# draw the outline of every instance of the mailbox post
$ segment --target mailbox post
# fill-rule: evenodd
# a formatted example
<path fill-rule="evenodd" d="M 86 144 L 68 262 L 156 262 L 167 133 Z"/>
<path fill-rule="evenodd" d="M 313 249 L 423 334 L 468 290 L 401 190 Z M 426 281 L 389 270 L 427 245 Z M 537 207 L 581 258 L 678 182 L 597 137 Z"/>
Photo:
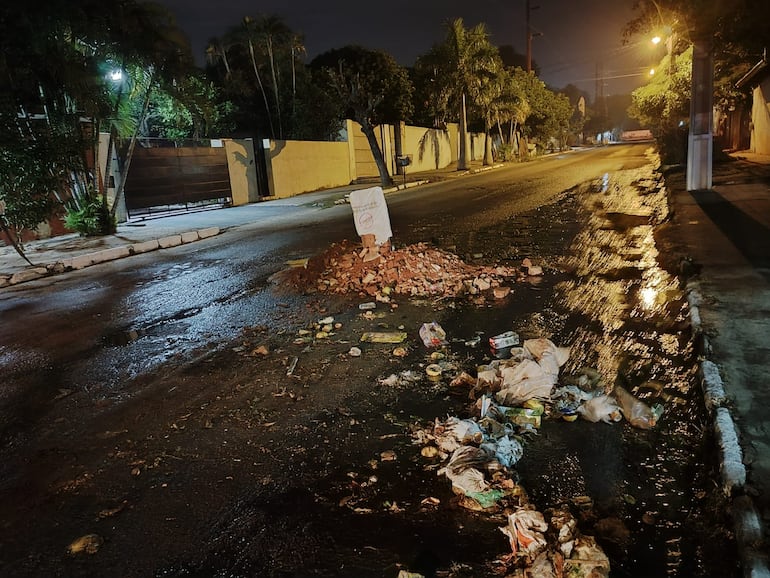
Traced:
<path fill-rule="evenodd" d="M 396 164 L 402 172 L 404 181 L 404 186 L 406 186 L 406 167 L 412 164 L 412 155 L 396 155 Z"/>

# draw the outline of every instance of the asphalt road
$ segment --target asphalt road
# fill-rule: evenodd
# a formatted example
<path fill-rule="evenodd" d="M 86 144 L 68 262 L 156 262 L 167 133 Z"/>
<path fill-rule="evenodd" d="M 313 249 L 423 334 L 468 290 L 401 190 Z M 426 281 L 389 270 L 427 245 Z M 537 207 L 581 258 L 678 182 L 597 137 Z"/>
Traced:
<path fill-rule="evenodd" d="M 457 400 L 427 384 L 406 389 L 374 387 L 379 377 L 397 369 L 388 352 L 371 348 L 357 365 L 345 353 L 365 324 L 355 308 L 318 294 L 309 298 L 272 286 L 270 279 L 288 260 L 312 256 L 337 241 L 356 238 L 349 205 L 291 207 L 265 204 L 264 219 L 189 245 L 120 260 L 58 277 L 51 284 L 22 286 L 0 294 L 2 383 L 0 387 L 1 495 L 8 507 L 0 533 L 0 560 L 11 560 L 9 575 L 39 575 L 55 568 L 65 575 L 390 576 L 400 562 L 422 571 L 457 560 L 479 564 L 500 553 L 498 523 L 451 508 L 451 491 L 415 463 L 403 421 L 420 417 L 427 422 L 458 409 Z M 508 307 L 437 309 L 405 302 L 384 321 L 415 327 L 429 315 L 442 316 L 451 332 L 467 338 L 480 328 L 492 334 L 512 326 L 530 334 L 555 333 L 581 352 L 573 370 L 586 363 L 607 375 L 622 375 L 628 388 L 646 384 L 648 394 L 666 396 L 665 426 L 640 433 L 626 425 L 552 422 L 526 452 L 518 469 L 534 499 L 545 505 L 584 494 L 594 497 L 622 575 L 709 575 L 712 553 L 701 549 L 705 523 L 713 546 L 729 543 L 705 498 L 713 493 L 703 458 L 708 449 L 695 401 L 676 284 L 655 266 L 649 219 L 660 219 L 660 195 L 648 194 L 649 183 L 635 183 L 634 169 L 650 168 L 643 144 L 572 153 L 411 189 L 387 197 L 396 246 L 427 241 L 474 261 L 517 263 L 524 256 L 541 257 L 550 270 L 544 283 L 518 288 Z M 296 328 L 331 311 L 343 320 L 344 342 L 293 351 Z M 70 540 L 93 531 L 107 542 L 93 557 L 64 555 Z M 371 458 L 385 451 L 405 456 L 375 470 Z M 424 496 L 439 496 L 442 506 L 434 510 L 419 507 Z M 424 353 L 418 344 L 401 364 L 419 364 Z M 244 355 L 261 343 L 268 343 L 269 356 Z M 302 359 L 291 377 L 284 363 L 294 355 Z M 34 514 L 42 532 L 22 523 Z M 398 507 L 381 513 L 383 500 Z M 730 568 L 730 552 L 718 553 Z"/>

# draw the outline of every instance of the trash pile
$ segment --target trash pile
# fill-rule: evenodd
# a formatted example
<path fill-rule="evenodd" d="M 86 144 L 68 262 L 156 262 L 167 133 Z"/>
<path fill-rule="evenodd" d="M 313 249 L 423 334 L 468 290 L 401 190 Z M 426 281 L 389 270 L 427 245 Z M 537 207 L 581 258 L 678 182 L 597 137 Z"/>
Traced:
<path fill-rule="evenodd" d="M 452 388 L 469 387 L 470 417 L 463 419 L 451 416 L 443 420 L 437 418 L 429 427 L 412 429 L 413 443 L 422 446 L 420 455 L 434 462 L 428 466 L 449 480 L 459 505 L 470 510 L 505 516 L 507 523 L 498 529 L 508 537 L 511 552 L 498 561 L 528 576 L 607 577 L 610 570 L 609 560 L 594 538 L 579 532 L 577 519 L 568 504 L 540 512 L 529 501 L 525 490 L 517 483 L 516 464 L 523 456 L 527 440 L 536 435 L 543 419 L 550 418 L 572 421 L 580 417 L 589 421 L 613 423 L 625 417 L 633 426 L 648 429 L 655 425 L 662 411 L 660 407 L 651 408 L 619 386 L 610 395 L 606 394 L 597 371 L 585 369 L 574 376 L 559 376 L 560 368 L 569 360 L 570 348 L 557 346 L 547 338 L 527 339 L 519 347 L 517 333 L 508 332 L 489 339 L 491 344 L 517 342 L 510 349 L 510 356 L 478 367 L 476 378 L 462 371 L 449 383 Z M 423 325 L 421 332 L 425 346 L 431 345 Z M 434 335 L 441 328 L 431 326 Z"/>
<path fill-rule="evenodd" d="M 293 266 L 280 274 L 279 281 L 299 289 L 341 294 L 359 293 L 373 297 L 380 301 L 388 302 L 391 294 L 418 297 L 453 298 L 465 296 L 487 296 L 492 299 L 503 299 L 511 292 L 510 284 L 529 276 L 539 276 L 543 274 L 542 268 L 525 259 L 519 268 L 502 266 L 474 266 L 466 263 L 456 255 L 421 243 L 406 246 L 396 250 L 386 250 L 382 248 L 375 259 L 371 259 L 370 250 L 358 244 L 344 241 L 331 245 L 324 253 L 308 259 L 291 262 Z"/>

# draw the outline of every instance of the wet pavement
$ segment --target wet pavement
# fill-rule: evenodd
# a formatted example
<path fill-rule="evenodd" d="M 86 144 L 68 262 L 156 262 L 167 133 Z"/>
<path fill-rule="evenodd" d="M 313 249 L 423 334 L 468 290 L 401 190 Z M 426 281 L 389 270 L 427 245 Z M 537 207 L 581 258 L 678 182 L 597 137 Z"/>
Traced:
<path fill-rule="evenodd" d="M 768 388 L 755 385 L 768 381 L 762 361 L 767 358 L 763 323 L 767 307 L 767 256 L 759 239 L 766 239 L 770 216 L 766 183 L 763 190 L 740 169 L 723 175 L 716 170 L 714 194 L 689 194 L 677 183 L 677 173 L 669 173 L 666 182 L 673 215 L 669 211 L 652 176 L 633 177 L 629 182 L 599 182 L 577 194 L 593 209 L 609 197 L 606 187 L 634 187 L 654 193 L 638 196 L 639 206 L 603 206 L 603 211 L 586 211 L 586 217 L 597 220 L 573 244 L 574 249 L 560 266 L 571 272 L 552 289 L 560 293 L 560 311 L 519 313 L 518 319 L 508 310 L 504 323 L 493 310 L 484 325 L 489 332 L 509 327 L 514 319 L 519 327 L 543 330 L 596 354 L 592 364 L 605 376 L 621 374 L 649 400 L 667 404 L 663 427 L 648 435 L 627 435 L 617 426 L 612 431 L 620 446 L 607 439 L 605 424 L 598 424 L 593 435 L 561 437 L 550 428 L 541 433 L 552 441 L 543 447 L 561 448 L 559 455 L 530 454 L 532 462 L 522 462 L 522 478 L 534 480 L 546 475 L 539 498 L 549 503 L 581 488 L 606 497 L 606 511 L 632 510 L 640 531 L 663 527 L 663 551 L 633 553 L 628 568 L 647 560 L 652 567 L 671 565 L 670 575 L 687 575 L 686 555 L 678 542 L 666 542 L 665 531 L 681 534 L 689 519 L 691 505 L 706 489 L 706 480 L 695 479 L 688 495 L 679 494 L 670 481 L 687 475 L 687 468 L 698 469 L 697 459 L 707 459 L 707 438 L 697 447 L 707 415 L 691 408 L 693 378 L 679 356 L 692 356 L 682 335 L 688 323 L 685 297 L 676 280 L 657 266 L 649 220 L 661 223 L 671 217 L 676 225 L 677 244 L 668 258 L 688 258 L 676 265 L 686 269 L 688 294 L 695 294 L 705 337 L 705 358 L 714 360 L 720 369 L 743 444 L 748 469 L 746 486 L 730 486 L 732 498 L 748 497 L 759 516 L 767 525 L 767 426 L 762 408 L 767 407 Z M 96 253 L 116 247 L 179 236 L 192 231 L 220 232 L 258 218 L 270 203 L 166 218 L 121 227 L 118 235 L 102 239 L 65 238 L 38 242 L 29 245 L 32 262 L 49 265 L 74 256 Z M 629 473 L 581 478 L 591 467 L 573 465 L 589 461 L 600 446 L 604 463 L 623 469 L 625 451 L 638 458 Z M 744 564 L 762 573 L 761 542 L 738 527 L 739 542 L 743 538 Z M 30 269 L 6 248 L 0 251 L 0 272 L 7 280 Z M 339 190 L 284 201 L 298 210 L 346 193 Z M 458 311 L 452 325 L 469 333 L 483 321 L 475 314 L 466 322 Z M 659 455 L 655 449 L 663 437 L 671 455 Z M 655 330 L 643 335 L 636 326 L 651 323 Z M 662 512 L 651 509 L 652 502 L 665 504 L 670 511 Z M 628 487 L 617 488 L 617 479 L 637 480 Z M 624 350 L 629 354 L 623 360 L 612 354 Z M 57 273 L 48 269 L 35 282 Z M 570 424 L 552 424 L 564 432 Z M 539 248 L 529 246 L 526 253 L 535 254 Z M 448 238 L 443 241 L 449 247 L 458 243 Z M 515 240 L 505 239 L 507 246 L 516 246 Z M 588 246 L 596 249 L 596 253 L 580 250 Z M 492 240 L 500 231 L 487 231 Z M 575 208 L 565 203 L 560 210 Z"/>

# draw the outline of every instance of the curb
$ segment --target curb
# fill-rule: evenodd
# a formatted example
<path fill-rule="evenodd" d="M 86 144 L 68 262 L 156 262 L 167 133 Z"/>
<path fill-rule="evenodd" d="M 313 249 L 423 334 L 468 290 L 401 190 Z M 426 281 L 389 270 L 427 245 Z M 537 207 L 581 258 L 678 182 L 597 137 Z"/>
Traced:
<path fill-rule="evenodd" d="M 697 288 L 688 288 L 686 292 L 690 313 L 690 319 L 700 356 L 698 371 L 706 406 L 712 418 L 719 451 L 722 488 L 728 498 L 731 498 L 731 515 L 744 578 L 770 578 L 770 571 L 767 564 L 767 555 L 761 548 L 763 533 L 762 522 L 750 497 L 745 494 L 746 478 L 746 470 L 739 441 L 739 432 L 729 408 L 718 366 L 707 358 L 711 350 L 707 337 L 703 332 L 699 307 L 703 300 Z"/>
<path fill-rule="evenodd" d="M 152 240 L 114 247 L 57 261 L 44 266 L 37 266 L 9 275 L 0 274 L 0 289 L 26 282 L 81 269 L 103 263 L 160 249 L 170 248 L 219 235 L 221 231 L 217 226 L 209 228 L 172 235 Z"/>

